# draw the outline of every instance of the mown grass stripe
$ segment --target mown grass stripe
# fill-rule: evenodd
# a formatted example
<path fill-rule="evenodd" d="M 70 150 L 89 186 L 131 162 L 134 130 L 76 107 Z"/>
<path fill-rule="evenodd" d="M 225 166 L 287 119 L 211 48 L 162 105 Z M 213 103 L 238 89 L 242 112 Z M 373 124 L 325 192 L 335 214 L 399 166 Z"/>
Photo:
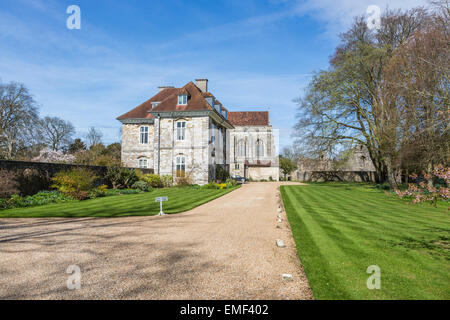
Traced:
<path fill-rule="evenodd" d="M 168 196 L 170 201 L 163 203 L 164 211 L 172 214 L 190 210 L 198 206 L 228 193 L 236 189 L 234 188 L 219 190 L 215 189 L 204 189 L 189 187 L 183 188 L 159 189 L 151 192 L 139 194 L 113 196 L 83 201 L 76 201 L 68 203 L 56 204 L 26 208 L 19 208 L 4 210 L 0 210 L 0 218 L 13 217 L 17 218 L 56 217 L 112 217 L 157 215 L 159 211 L 159 203 L 154 202 L 154 198 L 160 196 Z"/>
<path fill-rule="evenodd" d="M 284 203 L 301 259 L 316 298 L 323 299 L 346 299 L 350 298 L 367 299 L 450 299 L 449 255 L 448 248 L 450 220 L 443 204 L 437 208 L 421 205 L 415 206 L 405 205 L 405 201 L 386 196 L 383 191 L 369 190 L 370 186 L 365 185 L 331 184 L 315 184 L 308 186 L 285 186 L 281 188 Z M 382 290 L 368 290 L 365 285 L 368 276 L 365 272 L 365 268 L 372 264 L 380 265 L 382 272 Z M 438 240 L 442 241 L 441 245 L 434 244 Z"/>

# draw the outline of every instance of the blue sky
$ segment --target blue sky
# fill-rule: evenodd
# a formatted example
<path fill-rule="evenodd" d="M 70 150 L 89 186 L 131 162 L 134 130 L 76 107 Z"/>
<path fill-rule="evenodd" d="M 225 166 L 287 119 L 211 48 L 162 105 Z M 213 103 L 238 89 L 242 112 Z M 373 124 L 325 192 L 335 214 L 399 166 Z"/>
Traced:
<path fill-rule="evenodd" d="M 270 110 L 271 124 L 280 131 L 280 147 L 292 144 L 291 134 L 295 119 L 296 106 L 293 100 L 301 95 L 313 72 L 327 67 L 329 58 L 338 42 L 338 34 L 346 30 L 355 15 L 365 14 L 368 5 L 377 5 L 383 8 L 409 8 L 427 3 L 420 0 L 343 0 L 339 1 L 325 0 L 290 1 L 286 0 L 230 0 L 225 1 L 137 0 L 119 1 L 107 0 L 0 0 L 0 78 L 2 82 L 17 81 L 26 84 L 39 104 L 41 115 L 58 116 L 72 122 L 77 130 L 77 136 L 83 137 L 91 125 L 103 131 L 105 144 L 120 141 L 120 124 L 115 118 L 153 96 L 160 85 L 181 86 L 196 78 L 208 78 L 210 91 L 231 111 L 246 110 Z M 81 9 L 81 30 L 66 29 L 66 7 L 77 4 Z"/>

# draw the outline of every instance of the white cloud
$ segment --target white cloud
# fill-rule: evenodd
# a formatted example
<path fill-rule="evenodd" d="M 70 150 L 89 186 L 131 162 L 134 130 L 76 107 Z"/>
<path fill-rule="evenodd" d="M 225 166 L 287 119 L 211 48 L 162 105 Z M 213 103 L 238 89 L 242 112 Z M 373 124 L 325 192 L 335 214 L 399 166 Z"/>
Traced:
<path fill-rule="evenodd" d="M 328 35 L 333 37 L 346 30 L 351 24 L 355 16 L 366 15 L 367 8 L 371 5 L 375 5 L 380 7 L 381 11 L 383 11 L 387 8 L 392 9 L 408 9 L 419 6 L 427 6 L 427 0 L 337 0 L 307 0 L 305 1 L 297 1 L 295 10 L 298 15 L 309 15 L 315 19 L 324 23 L 325 28 Z"/>

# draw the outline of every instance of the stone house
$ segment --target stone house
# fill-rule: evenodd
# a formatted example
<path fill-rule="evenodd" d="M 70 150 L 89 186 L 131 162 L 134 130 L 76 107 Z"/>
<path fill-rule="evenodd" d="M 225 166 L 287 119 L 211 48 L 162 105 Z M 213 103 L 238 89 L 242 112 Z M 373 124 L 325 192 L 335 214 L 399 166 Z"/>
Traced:
<path fill-rule="evenodd" d="M 229 112 L 215 96 L 208 92 L 208 79 L 198 79 L 195 83 L 191 82 L 180 88 L 168 87 L 159 87 L 157 95 L 116 119 L 122 123 L 122 162 L 124 166 L 153 169 L 155 173 L 162 175 L 170 175 L 175 178 L 188 177 L 193 183 L 202 185 L 215 180 L 219 170 L 225 170 L 232 175 L 237 174 L 257 180 L 271 178 L 278 181 L 278 158 L 275 151 L 273 131 L 270 125 L 268 112 Z"/>

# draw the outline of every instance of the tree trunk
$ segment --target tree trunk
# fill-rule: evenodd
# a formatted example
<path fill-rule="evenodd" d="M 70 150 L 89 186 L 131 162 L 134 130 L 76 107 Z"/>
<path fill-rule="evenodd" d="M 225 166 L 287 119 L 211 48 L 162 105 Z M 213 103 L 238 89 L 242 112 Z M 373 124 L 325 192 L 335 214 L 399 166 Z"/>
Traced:
<path fill-rule="evenodd" d="M 427 183 L 429 187 L 433 187 L 433 183 L 432 170 L 433 167 L 431 162 L 428 162 L 427 165 L 427 169 L 426 167 L 427 172 L 430 176 L 430 178 L 425 180 L 427 180 Z"/>
<path fill-rule="evenodd" d="M 398 187 L 397 181 L 394 168 L 392 166 L 392 161 L 390 157 L 386 157 L 385 160 L 387 175 L 387 179 L 391 189 L 394 189 Z"/>

